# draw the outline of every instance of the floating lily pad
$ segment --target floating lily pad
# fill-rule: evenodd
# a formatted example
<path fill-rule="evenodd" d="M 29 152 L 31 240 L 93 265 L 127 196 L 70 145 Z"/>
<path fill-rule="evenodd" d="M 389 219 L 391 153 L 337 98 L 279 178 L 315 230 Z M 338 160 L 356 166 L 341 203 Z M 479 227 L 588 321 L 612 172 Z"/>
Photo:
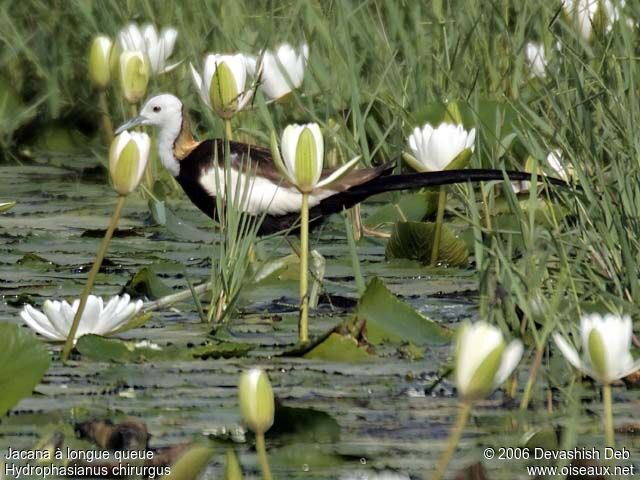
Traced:
<path fill-rule="evenodd" d="M 366 351 L 366 349 L 362 348 L 354 338 L 348 335 L 343 335 L 333 332 L 327 338 L 304 355 L 305 358 L 339 362 L 358 362 L 369 361 L 375 358 Z"/>
<path fill-rule="evenodd" d="M 194 445 L 181 455 L 176 462 L 171 468 L 171 473 L 163 478 L 167 480 L 197 480 L 204 471 L 211 460 L 214 454 L 213 448 L 207 445 Z"/>
<path fill-rule="evenodd" d="M 144 267 L 136 273 L 132 279 L 127 283 L 124 289 L 124 293 L 127 293 L 133 297 L 145 297 L 154 300 L 173 293 L 173 290 L 162 281 L 151 269 Z"/>
<path fill-rule="evenodd" d="M 124 363 L 128 362 L 163 361 L 224 358 L 244 356 L 253 348 L 251 345 L 233 342 L 207 343 L 196 347 L 178 346 L 162 346 L 146 341 L 133 341 L 102 337 L 97 335 L 84 335 L 77 341 L 76 348 L 83 357 L 94 361 Z"/>
<path fill-rule="evenodd" d="M 381 280 L 375 276 L 370 282 L 358 305 L 357 316 L 366 321 L 366 328 L 368 341 L 375 345 L 379 344 L 385 341 L 400 342 L 406 342 L 410 341 L 416 344 L 441 344 L 449 341 L 451 334 L 449 330 L 421 314 L 390 292 Z"/>
<path fill-rule="evenodd" d="M 390 224 L 401 221 L 420 221 L 436 212 L 438 193 L 433 191 L 424 190 L 416 193 L 402 195 L 397 202 L 387 203 L 380 207 L 376 210 L 364 220 L 365 224 L 371 227 L 376 227 L 385 224 Z"/>
<path fill-rule="evenodd" d="M 431 261 L 431 253 L 435 235 L 435 224 L 430 222 L 397 222 L 386 248 L 385 254 L 388 259 L 401 258 L 416 260 L 426 264 Z M 466 243 L 455 235 L 452 230 L 442 224 L 438 262 L 453 266 L 467 266 L 469 253 Z"/>
<path fill-rule="evenodd" d="M 47 371 L 50 364 L 50 357 L 47 348 L 31 334 L 15 325 L 0 322 L 0 393 L 0 418 L 4 415 L 24 397 L 29 396 Z"/>

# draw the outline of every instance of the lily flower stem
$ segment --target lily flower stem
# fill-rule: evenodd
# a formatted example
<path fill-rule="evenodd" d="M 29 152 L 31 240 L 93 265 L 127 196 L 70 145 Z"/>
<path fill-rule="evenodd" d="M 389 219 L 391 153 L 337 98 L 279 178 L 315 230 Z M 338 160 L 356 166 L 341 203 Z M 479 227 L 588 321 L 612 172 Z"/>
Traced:
<path fill-rule="evenodd" d="M 438 462 L 435 473 L 432 478 L 432 480 L 442 480 L 452 457 L 457 447 L 469 417 L 472 407 L 472 402 L 468 401 L 464 401 L 462 404 L 455 423 L 450 432 L 446 448 Z"/>
<path fill-rule="evenodd" d="M 231 120 L 229 119 L 224 119 L 225 138 L 229 141 L 233 141 Z"/>
<path fill-rule="evenodd" d="M 100 90 L 99 95 L 99 104 L 102 127 L 105 137 L 107 144 L 111 143 L 114 137 L 114 133 L 113 126 L 109 113 L 109 109 L 105 90 Z"/>
<path fill-rule="evenodd" d="M 430 266 L 435 267 L 438 261 L 440 245 L 442 225 L 446 206 L 447 193 L 444 186 L 440 186 L 437 211 L 433 245 L 432 246 L 431 259 Z"/>
<path fill-rule="evenodd" d="M 615 447 L 613 419 L 612 389 L 610 384 L 605 384 L 602 388 L 603 399 L 604 419 L 605 447 Z"/>
<path fill-rule="evenodd" d="M 309 307 L 308 284 L 308 266 L 309 244 L 309 193 L 302 193 L 302 200 L 300 234 L 300 269 L 299 278 L 300 300 L 299 335 L 299 342 L 304 343 L 309 341 L 308 330 L 308 313 Z"/>
<path fill-rule="evenodd" d="M 98 251 L 93 265 L 90 271 L 81 297 L 80 302 L 62 352 L 62 361 L 66 362 L 73 347 L 74 339 L 80 323 L 87 301 L 88 297 L 92 290 L 97 274 L 104 259 L 113 234 L 119 221 L 126 198 L 126 195 L 119 195 L 117 201 L 116 205 L 106 232 Z"/>
<path fill-rule="evenodd" d="M 526 410 L 530 401 L 535 384 L 538 372 L 540 368 L 543 359 L 544 353 L 544 345 L 537 347 L 532 365 L 530 370 L 529 375 L 520 405 L 520 410 Z"/>
<path fill-rule="evenodd" d="M 272 480 L 272 477 L 268 460 L 266 448 L 265 441 L 264 433 L 256 433 L 255 440 L 256 438 L 256 450 L 259 457 L 259 461 L 262 473 L 263 480 Z"/>

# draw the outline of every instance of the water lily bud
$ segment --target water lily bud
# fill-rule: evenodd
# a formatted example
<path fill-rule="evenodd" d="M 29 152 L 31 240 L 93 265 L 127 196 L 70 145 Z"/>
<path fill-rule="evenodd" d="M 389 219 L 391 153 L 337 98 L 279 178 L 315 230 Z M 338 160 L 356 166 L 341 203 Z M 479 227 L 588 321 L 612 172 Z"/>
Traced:
<path fill-rule="evenodd" d="M 439 171 L 454 168 L 464 168 L 467 164 L 470 156 L 474 149 L 475 135 L 475 127 L 467 132 L 461 124 L 455 125 L 449 123 L 442 123 L 435 129 L 429 124 L 425 124 L 422 128 L 416 127 L 408 139 L 408 143 L 411 154 L 402 155 L 409 165 L 417 171 Z M 455 109 L 451 114 L 455 115 Z"/>
<path fill-rule="evenodd" d="M 508 346 L 505 342 L 501 331 L 497 328 L 484 322 L 477 322 L 473 324 L 466 324 L 460 329 L 455 352 L 455 374 L 457 387 L 461 396 L 464 400 L 471 401 L 484 398 L 505 381 L 517 366 L 523 353 L 523 345 L 519 340 L 513 340 Z"/>
<path fill-rule="evenodd" d="M 302 125 L 294 124 L 286 127 L 282 136 L 280 148 L 279 150 L 275 133 L 271 134 L 271 149 L 274 162 L 280 173 L 302 193 L 309 193 L 315 188 L 325 187 L 338 180 L 357 164 L 361 157 L 357 156 L 321 179 L 324 161 L 324 140 L 319 125 L 314 123 Z"/>
<path fill-rule="evenodd" d="M 248 61 L 247 57 L 241 54 L 233 55 L 210 54 L 206 57 L 202 76 L 191 64 L 192 77 L 203 101 L 215 111 L 221 118 L 228 119 L 232 117 L 239 111 L 246 107 L 252 97 L 252 90 L 245 91 Z"/>
<path fill-rule="evenodd" d="M 459 125 L 463 124 L 462 116 L 457 102 L 451 101 L 447 103 L 445 112 L 444 121 L 448 123 L 452 123 L 455 125 Z"/>
<path fill-rule="evenodd" d="M 120 135 L 116 136 L 111 145 L 109 156 L 109 166 L 113 187 L 120 195 L 126 195 L 132 192 L 138 185 L 144 173 L 148 161 L 150 146 L 150 139 L 148 135 L 144 133 L 123 131 Z"/>
<path fill-rule="evenodd" d="M 608 384 L 626 376 L 640 369 L 640 359 L 634 360 L 631 354 L 632 324 L 630 317 L 611 314 L 602 316 L 598 314 L 591 314 L 582 316 L 580 326 L 580 336 L 582 340 L 582 358 L 571 344 L 563 337 L 556 332 L 553 337 L 556 344 L 571 365 L 603 384 Z"/>
<path fill-rule="evenodd" d="M 109 85 L 111 77 L 110 66 L 110 55 L 113 43 L 109 37 L 100 35 L 94 38 L 94 39 L 91 45 L 89 57 L 89 75 L 91 80 L 98 88 L 103 89 Z"/>
<path fill-rule="evenodd" d="M 272 426 L 274 421 L 275 407 L 274 396 L 271 384 L 266 373 L 259 369 L 253 369 L 242 373 L 239 382 L 238 391 L 241 415 L 245 424 L 256 434 L 264 434 Z"/>
<path fill-rule="evenodd" d="M 145 96 L 150 75 L 149 62 L 146 56 L 140 52 L 124 51 L 120 56 L 120 78 L 122 91 L 127 101 L 132 104 L 137 103 Z"/>

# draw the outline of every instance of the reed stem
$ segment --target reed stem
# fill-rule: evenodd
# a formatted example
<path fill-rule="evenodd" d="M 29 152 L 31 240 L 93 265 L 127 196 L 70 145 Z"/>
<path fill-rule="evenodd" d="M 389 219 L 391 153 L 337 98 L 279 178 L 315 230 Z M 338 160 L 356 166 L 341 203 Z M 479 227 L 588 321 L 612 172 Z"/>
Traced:
<path fill-rule="evenodd" d="M 440 245 L 442 225 L 446 206 L 446 201 L 447 193 L 444 186 L 440 186 L 438 201 L 438 205 L 435 228 L 433 245 L 432 246 L 431 259 L 430 266 L 435 267 L 438 261 Z"/>

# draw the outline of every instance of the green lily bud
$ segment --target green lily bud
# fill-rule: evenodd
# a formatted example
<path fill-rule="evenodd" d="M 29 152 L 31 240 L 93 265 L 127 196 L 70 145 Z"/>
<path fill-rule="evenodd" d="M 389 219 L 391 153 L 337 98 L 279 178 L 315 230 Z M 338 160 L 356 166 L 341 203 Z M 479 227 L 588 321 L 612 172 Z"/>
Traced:
<path fill-rule="evenodd" d="M 120 80 L 123 93 L 127 101 L 132 104 L 137 103 L 145 96 L 149 80 L 150 72 L 149 62 L 146 56 L 140 52 L 124 51 L 120 56 Z"/>
<path fill-rule="evenodd" d="M 231 69 L 223 62 L 218 65 L 210 85 L 209 95 L 211 104 L 216 112 L 223 118 L 231 118 L 237 110 L 237 105 L 239 93 Z"/>
<path fill-rule="evenodd" d="M 124 131 L 114 139 L 111 145 L 109 156 L 109 168 L 112 181 L 113 187 L 120 195 L 126 195 L 132 192 L 138 185 L 143 175 L 148 161 L 150 146 L 150 139 L 148 135 L 144 133 L 132 132 Z"/>
<path fill-rule="evenodd" d="M 109 84 L 111 79 L 110 64 L 110 55 L 113 43 L 109 37 L 103 36 L 102 35 L 94 38 L 90 48 L 89 61 L 89 75 L 92 82 L 100 89 L 105 89 Z"/>
<path fill-rule="evenodd" d="M 458 105 L 456 101 L 452 101 L 447 103 L 446 109 L 443 121 L 447 123 L 452 123 L 456 125 L 462 125 L 463 121 L 461 113 Z"/>
<path fill-rule="evenodd" d="M 259 369 L 253 369 L 242 373 L 239 383 L 238 390 L 241 415 L 247 427 L 257 434 L 264 434 L 274 423 L 275 405 L 273 391 L 268 377 L 266 373 Z"/>
<path fill-rule="evenodd" d="M 226 452 L 226 463 L 224 476 L 224 480 L 243 480 L 242 470 L 239 461 L 235 452 L 231 447 Z"/>

